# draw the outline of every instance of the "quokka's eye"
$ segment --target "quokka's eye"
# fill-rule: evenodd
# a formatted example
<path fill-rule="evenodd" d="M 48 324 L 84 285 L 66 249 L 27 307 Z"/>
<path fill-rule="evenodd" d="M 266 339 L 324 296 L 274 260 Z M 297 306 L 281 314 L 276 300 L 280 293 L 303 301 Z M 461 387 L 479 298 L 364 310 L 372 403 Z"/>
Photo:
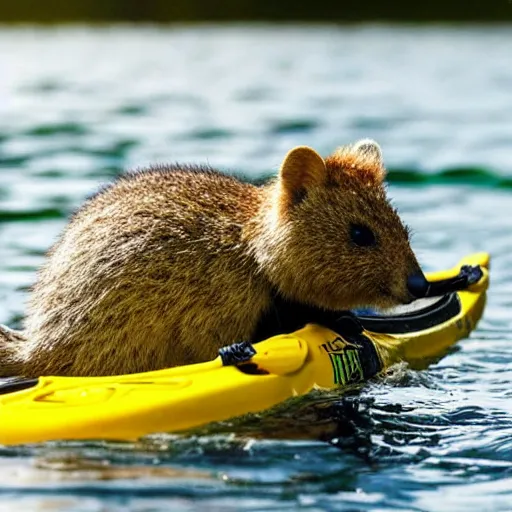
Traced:
<path fill-rule="evenodd" d="M 377 242 L 375 235 L 371 229 L 364 225 L 356 224 L 352 224 L 350 227 L 350 237 L 353 243 L 358 246 L 363 247 L 368 247 L 375 246 Z"/>

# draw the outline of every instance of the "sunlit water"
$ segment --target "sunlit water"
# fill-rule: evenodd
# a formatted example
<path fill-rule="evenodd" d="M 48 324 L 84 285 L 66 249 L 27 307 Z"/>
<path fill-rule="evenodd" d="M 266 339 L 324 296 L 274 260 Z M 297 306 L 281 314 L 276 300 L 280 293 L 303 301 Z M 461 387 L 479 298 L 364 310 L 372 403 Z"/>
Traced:
<path fill-rule="evenodd" d="M 510 307 L 512 303 L 512 28 L 260 27 L 200 27 L 190 28 L 0 28 L 0 322 L 17 325 L 24 312 L 24 300 L 43 256 L 71 213 L 87 195 L 125 169 L 160 162 L 185 161 L 203 163 L 257 177 L 274 173 L 288 148 L 305 143 L 324 153 L 363 136 L 380 141 L 390 170 L 390 191 L 405 220 L 416 232 L 413 245 L 426 269 L 450 267 L 468 252 L 486 250 L 493 254 L 492 283 L 486 315 L 476 332 L 442 360 L 421 372 L 403 368 L 330 404 L 330 442 L 323 442 L 318 420 L 311 411 L 317 396 L 303 410 L 293 405 L 276 419 L 253 417 L 236 424 L 218 425 L 187 439 L 159 435 L 139 444 L 83 443 L 50 444 L 20 449 L 0 449 L 0 510 L 104 511 L 213 510 L 338 510 L 485 511 L 512 510 L 512 347 Z M 272 432 L 287 432 L 288 440 L 270 439 Z"/>

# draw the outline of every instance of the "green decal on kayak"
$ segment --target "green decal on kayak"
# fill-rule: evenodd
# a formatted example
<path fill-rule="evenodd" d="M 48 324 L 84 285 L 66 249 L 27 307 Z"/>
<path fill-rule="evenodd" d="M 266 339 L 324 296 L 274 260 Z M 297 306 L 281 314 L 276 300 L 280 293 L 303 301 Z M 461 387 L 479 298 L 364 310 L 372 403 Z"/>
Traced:
<path fill-rule="evenodd" d="M 359 382 L 364 380 L 364 374 L 359 352 L 357 349 L 347 349 L 340 353 L 330 353 L 329 355 L 333 369 L 335 383 L 338 384 L 344 385 L 351 383 Z"/>

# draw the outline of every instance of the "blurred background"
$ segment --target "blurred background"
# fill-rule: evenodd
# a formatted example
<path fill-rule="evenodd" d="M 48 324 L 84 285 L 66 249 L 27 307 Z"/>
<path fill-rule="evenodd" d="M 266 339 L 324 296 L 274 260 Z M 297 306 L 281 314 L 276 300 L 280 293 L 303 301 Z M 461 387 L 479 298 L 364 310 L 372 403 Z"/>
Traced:
<path fill-rule="evenodd" d="M 301 2 L 260 0 L 216 1 L 32 1 L 0 2 L 0 322 L 20 327 L 26 299 L 44 255 L 63 228 L 70 214 L 94 191 L 128 169 L 175 161 L 204 163 L 259 180 L 275 173 L 285 153 L 296 144 L 308 144 L 326 156 L 340 145 L 368 136 L 380 142 L 388 168 L 389 192 L 404 219 L 414 231 L 413 246 L 426 270 L 450 267 L 469 251 L 490 251 L 493 257 L 492 284 L 485 318 L 471 338 L 423 373 L 402 369 L 347 398 L 359 414 L 348 419 L 340 412 L 340 437 L 325 444 L 313 437 L 299 441 L 250 440 L 236 435 L 238 426 L 224 425 L 222 435 L 207 430 L 198 438 L 163 436 L 137 443 L 58 443 L 12 449 L 0 448 L 0 510 L 108 510 L 306 510 L 509 511 L 512 498 L 511 314 L 512 292 L 512 3 L 505 0 L 463 0 L 420 2 Z M 253 432 L 265 418 L 255 418 Z"/>

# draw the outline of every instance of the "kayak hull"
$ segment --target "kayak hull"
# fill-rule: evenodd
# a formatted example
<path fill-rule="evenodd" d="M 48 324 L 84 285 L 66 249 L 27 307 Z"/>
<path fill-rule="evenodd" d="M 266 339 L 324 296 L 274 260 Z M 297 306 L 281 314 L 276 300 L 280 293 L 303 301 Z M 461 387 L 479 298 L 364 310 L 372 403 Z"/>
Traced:
<path fill-rule="evenodd" d="M 256 353 L 246 365 L 224 367 L 221 356 L 210 362 L 137 374 L 106 377 L 61 377 L 43 376 L 0 396 L 0 444 L 9 445 L 43 442 L 50 440 L 89 440 L 93 439 L 134 440 L 154 432 L 178 432 L 249 413 L 264 411 L 292 397 L 303 395 L 316 388 L 332 389 L 363 381 L 399 361 L 413 362 L 438 356 L 474 329 L 484 310 L 488 280 L 489 256 L 483 253 L 468 256 L 453 270 L 429 275 L 430 279 L 443 278 L 457 272 L 461 264 L 481 265 L 483 277 L 466 290 L 453 294 L 450 316 L 437 323 L 433 312 L 426 328 L 403 332 L 371 332 L 372 319 L 359 318 L 364 328 L 359 337 L 347 336 L 318 325 L 310 324 L 294 333 L 276 336 L 255 345 Z M 402 317 L 402 326 L 413 325 L 413 315 Z"/>

